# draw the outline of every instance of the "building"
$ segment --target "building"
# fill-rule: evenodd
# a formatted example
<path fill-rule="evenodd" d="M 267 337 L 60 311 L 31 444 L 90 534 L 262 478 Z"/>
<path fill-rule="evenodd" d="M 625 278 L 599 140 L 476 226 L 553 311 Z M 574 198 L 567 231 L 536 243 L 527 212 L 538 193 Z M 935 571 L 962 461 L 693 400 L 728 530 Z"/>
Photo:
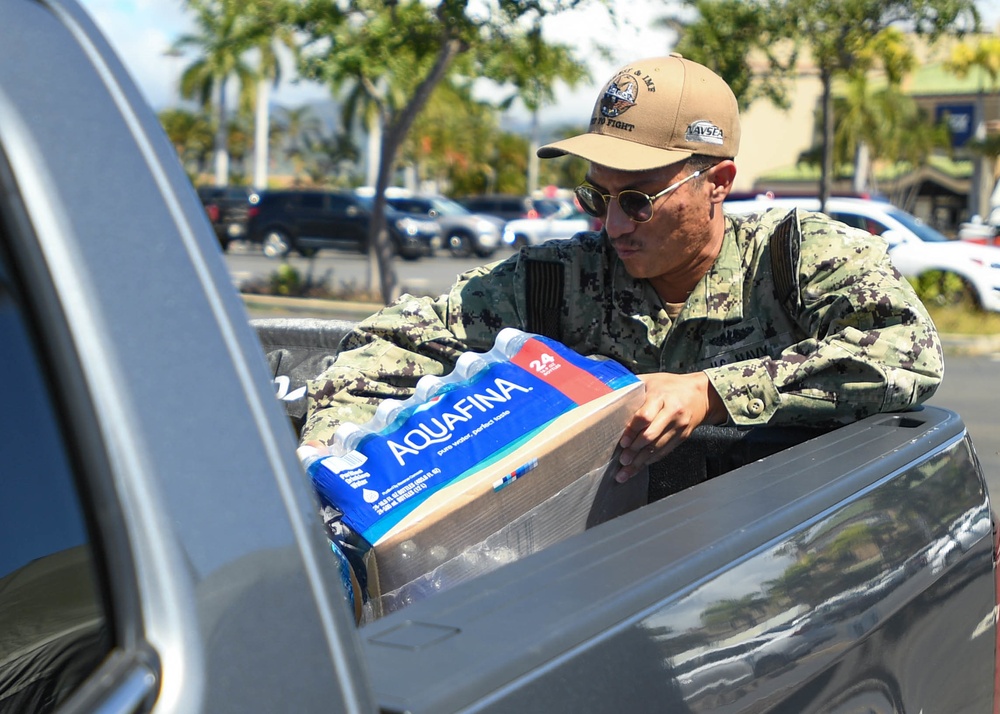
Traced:
<path fill-rule="evenodd" d="M 952 155 L 933 156 L 925 166 L 913 167 L 875 162 L 866 192 L 891 196 L 906 209 L 947 232 L 954 232 L 959 224 L 977 213 L 984 218 L 989 214 L 989 200 L 997 175 L 993 162 L 971 154 L 964 146 L 979 131 L 981 135 L 1000 131 L 1000 76 L 995 80 L 980 68 L 973 68 L 967 76 L 959 77 L 944 68 L 956 40 L 943 40 L 931 47 L 916 42 L 917 68 L 904 80 L 903 89 L 930 117 L 950 123 L 953 141 Z M 762 100 L 753 104 L 743 115 L 739 170 L 734 192 L 818 194 L 820 167 L 798 163 L 800 154 L 813 146 L 821 95 L 819 72 L 808 56 L 798 62 L 798 70 L 789 93 L 793 106 L 785 112 Z M 856 193 L 852 166 L 838 172 L 832 186 L 832 194 Z"/>

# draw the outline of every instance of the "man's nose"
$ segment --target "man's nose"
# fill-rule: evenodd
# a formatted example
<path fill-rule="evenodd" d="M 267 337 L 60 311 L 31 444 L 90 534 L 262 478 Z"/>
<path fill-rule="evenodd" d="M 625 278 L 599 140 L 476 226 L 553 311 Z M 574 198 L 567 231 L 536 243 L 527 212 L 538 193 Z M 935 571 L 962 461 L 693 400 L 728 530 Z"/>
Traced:
<path fill-rule="evenodd" d="M 608 236 L 614 239 L 631 233 L 636 228 L 636 223 L 625 215 L 621 208 L 617 198 L 614 197 L 609 200 L 607 212 L 605 219 L 605 225 Z"/>

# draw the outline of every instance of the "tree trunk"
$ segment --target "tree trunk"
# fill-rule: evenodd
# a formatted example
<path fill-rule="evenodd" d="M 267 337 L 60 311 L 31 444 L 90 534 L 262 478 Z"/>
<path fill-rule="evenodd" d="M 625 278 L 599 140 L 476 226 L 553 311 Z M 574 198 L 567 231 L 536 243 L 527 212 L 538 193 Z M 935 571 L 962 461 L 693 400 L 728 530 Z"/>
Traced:
<path fill-rule="evenodd" d="M 870 153 L 868 144 L 864 140 L 859 140 L 855 152 L 855 162 L 853 188 L 854 193 L 861 195 L 868 193 L 869 183 L 868 179 L 870 168 Z"/>
<path fill-rule="evenodd" d="M 978 154 L 974 157 L 973 178 L 970 193 L 969 209 L 970 213 L 970 221 L 972 216 L 978 216 L 984 221 L 989 217 L 991 197 L 994 185 L 992 163 L 986 154 Z M 974 138 L 980 142 L 985 141 L 987 134 L 983 94 L 981 90 L 977 96 Z"/>
<path fill-rule="evenodd" d="M 217 124 L 214 142 L 215 166 L 215 185 L 224 186 L 228 184 L 229 165 L 227 119 L 226 94 L 226 78 L 222 77 L 218 82 L 217 113 Z"/>
<path fill-rule="evenodd" d="M 537 155 L 537 150 L 540 144 L 540 132 L 539 111 L 536 107 L 531 113 L 531 130 L 529 146 L 528 165 L 528 173 L 527 191 L 530 196 L 539 188 L 539 159 Z"/>
<path fill-rule="evenodd" d="M 258 190 L 266 189 L 268 181 L 269 147 L 269 99 L 271 83 L 269 79 L 262 79 L 258 84 L 256 107 L 255 128 L 254 163 L 254 187 Z"/>
<path fill-rule="evenodd" d="M 398 287 L 395 272 L 392 265 L 393 248 L 390 242 L 385 220 L 385 190 L 392 176 L 398 152 L 415 118 L 425 105 L 434 89 L 443 79 L 452 62 L 465 47 L 459 39 L 451 39 L 442 44 L 434 65 L 426 77 L 421 81 L 407 105 L 396 112 L 396 120 L 385 124 L 379 163 L 378 177 L 375 189 L 372 220 L 369 232 L 369 258 L 375 257 L 378 267 L 378 275 L 381 282 L 379 289 L 386 306 L 398 297 Z M 369 274 L 373 273 L 370 263 Z"/>
<path fill-rule="evenodd" d="M 379 168 L 375 189 L 375 193 L 369 235 L 369 271 L 371 276 L 373 265 L 377 270 L 377 284 L 384 304 L 388 305 L 398 297 L 398 280 L 393 263 L 393 247 L 389 235 L 385 214 L 385 191 L 391 179 L 395 162 L 395 150 L 387 140 L 383 142 L 378 164 Z"/>
<path fill-rule="evenodd" d="M 366 184 L 370 186 L 375 186 L 377 182 L 383 139 L 383 129 L 381 120 L 375 120 L 368 128 L 367 146 L 368 150 Z"/>
<path fill-rule="evenodd" d="M 820 210 L 825 212 L 827 200 L 830 196 L 833 174 L 833 133 L 834 123 L 832 99 L 832 74 L 824 68 L 821 72 L 822 94 L 822 152 L 819 194 Z"/>

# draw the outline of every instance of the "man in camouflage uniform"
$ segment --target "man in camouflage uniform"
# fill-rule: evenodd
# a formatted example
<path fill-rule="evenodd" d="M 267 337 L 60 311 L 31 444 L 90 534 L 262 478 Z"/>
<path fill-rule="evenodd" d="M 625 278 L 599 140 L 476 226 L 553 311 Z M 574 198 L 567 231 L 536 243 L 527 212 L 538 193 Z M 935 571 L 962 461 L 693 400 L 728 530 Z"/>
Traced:
<path fill-rule="evenodd" d="M 587 133 L 540 148 L 542 159 L 571 153 L 591 161 L 585 185 L 576 190 L 581 207 L 604 220 L 604 230 L 521 250 L 512 258 L 463 274 L 449 292 L 436 299 L 405 296 L 364 321 L 345 340 L 336 363 L 309 385 L 309 412 L 302 436 L 303 443 L 329 445 L 340 422 L 365 423 L 383 398 L 407 399 L 423 374 L 446 375 L 463 351 L 487 351 L 503 326 L 552 336 L 580 353 L 614 358 L 643 378 L 646 400 L 624 432 L 619 481 L 664 456 L 701 424 L 817 426 L 844 423 L 879 412 L 904 410 L 931 397 L 944 373 L 942 351 L 934 325 L 908 283 L 892 268 L 884 240 L 816 214 L 778 208 L 745 217 L 728 216 L 721 210 L 733 184 L 740 129 L 736 98 L 717 74 L 675 55 L 626 65 L 607 83 L 595 107 Z"/>

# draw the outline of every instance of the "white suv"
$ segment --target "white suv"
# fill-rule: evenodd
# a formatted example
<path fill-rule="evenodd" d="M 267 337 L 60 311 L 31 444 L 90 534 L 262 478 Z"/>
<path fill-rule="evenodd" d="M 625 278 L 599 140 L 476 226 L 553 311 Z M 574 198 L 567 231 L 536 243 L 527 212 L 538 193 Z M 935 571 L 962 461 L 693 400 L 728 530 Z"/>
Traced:
<path fill-rule="evenodd" d="M 826 211 L 832 218 L 882 237 L 889 243 L 889 254 L 896 268 L 903 275 L 918 282 L 923 288 L 922 293 L 925 300 L 929 297 L 939 304 L 959 303 L 971 297 L 981 308 L 1000 312 L 1000 248 L 950 239 L 912 215 L 887 202 L 867 199 L 830 197 L 827 201 Z M 746 214 L 762 211 L 770 207 L 794 207 L 814 211 L 819 211 L 819 200 L 815 198 L 776 198 L 758 197 L 757 199 L 726 201 L 723 209 L 730 214 Z"/>

